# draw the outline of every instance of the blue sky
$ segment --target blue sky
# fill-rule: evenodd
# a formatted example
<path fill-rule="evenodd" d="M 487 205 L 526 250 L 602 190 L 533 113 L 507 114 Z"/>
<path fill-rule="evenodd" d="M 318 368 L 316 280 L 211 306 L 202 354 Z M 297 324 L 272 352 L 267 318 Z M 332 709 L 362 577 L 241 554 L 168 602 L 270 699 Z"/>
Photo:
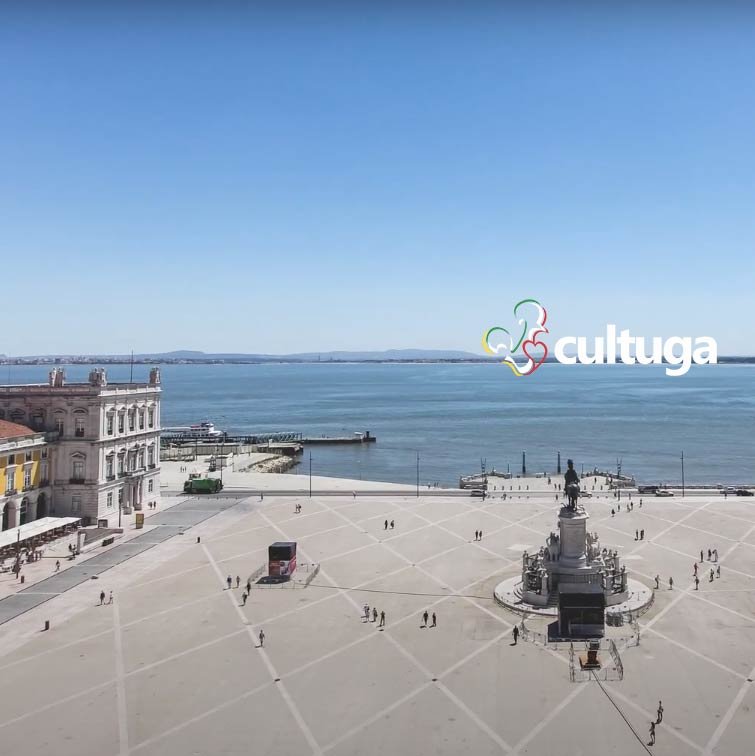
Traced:
<path fill-rule="evenodd" d="M 414 347 L 480 350 L 480 334 L 492 324 L 505 325 L 516 300 L 534 295 L 548 307 L 553 335 L 599 335 L 608 321 L 643 335 L 712 335 L 723 353 L 755 354 L 755 323 L 749 309 L 755 278 L 755 7 L 618 4 L 319 4 L 316 11 L 297 4 L 130 4 L 68 3 L 63 7 L 8 3 L 0 6 L 0 244 L 5 312 L 19 327 L 3 329 L 0 353 L 159 351 L 184 348 L 218 351 L 278 352 Z"/>

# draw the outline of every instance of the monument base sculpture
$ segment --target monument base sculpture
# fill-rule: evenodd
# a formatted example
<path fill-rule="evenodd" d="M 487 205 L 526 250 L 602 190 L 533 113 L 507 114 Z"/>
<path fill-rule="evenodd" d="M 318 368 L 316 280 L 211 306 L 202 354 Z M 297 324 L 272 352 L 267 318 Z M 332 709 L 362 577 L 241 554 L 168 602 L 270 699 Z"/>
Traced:
<path fill-rule="evenodd" d="M 533 610 L 538 613 L 559 616 L 559 625 L 564 635 L 602 635 L 606 609 L 630 603 L 629 612 L 652 602 L 652 592 L 636 581 L 631 581 L 617 551 L 601 548 L 598 533 L 588 531 L 589 516 L 579 501 L 579 484 L 570 459 L 564 490 L 568 497 L 568 504 L 560 508 L 558 516 L 558 532 L 551 532 L 544 545 L 535 553 L 523 552 L 521 580 L 511 579 L 499 584 L 495 591 L 496 599 L 505 606 L 521 611 Z"/>

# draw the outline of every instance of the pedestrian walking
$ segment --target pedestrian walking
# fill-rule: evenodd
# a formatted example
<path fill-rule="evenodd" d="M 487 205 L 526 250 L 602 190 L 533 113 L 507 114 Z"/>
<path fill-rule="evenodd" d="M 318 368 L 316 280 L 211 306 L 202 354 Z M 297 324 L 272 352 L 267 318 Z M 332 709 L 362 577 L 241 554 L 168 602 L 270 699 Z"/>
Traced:
<path fill-rule="evenodd" d="M 483 533 L 481 529 L 479 532 L 479 536 L 478 540 L 481 541 L 483 536 Z"/>
<path fill-rule="evenodd" d="M 114 591 L 110 590 L 109 595 L 108 604 L 112 604 L 113 602 L 113 592 Z"/>
<path fill-rule="evenodd" d="M 700 562 L 702 563 L 704 560 L 704 555 L 702 549 L 700 552 Z"/>
<path fill-rule="evenodd" d="M 262 648 L 264 647 L 265 634 L 263 629 L 260 629 L 259 636 L 259 647 Z"/>
<path fill-rule="evenodd" d="M 232 587 L 232 579 L 231 575 L 228 575 L 226 580 L 228 589 L 230 590 Z"/>
<path fill-rule="evenodd" d="M 711 549 L 708 549 L 708 561 L 711 561 L 712 557 L 712 553 Z"/>
<path fill-rule="evenodd" d="M 369 622 L 370 609 L 369 605 L 365 603 L 363 607 L 363 611 L 364 621 Z"/>
<path fill-rule="evenodd" d="M 640 540 L 644 540 L 644 529 L 641 529 L 640 532 Z"/>
<path fill-rule="evenodd" d="M 247 594 L 250 594 L 251 592 L 251 583 L 249 579 L 248 580 L 246 584 L 246 590 Z"/>
<path fill-rule="evenodd" d="M 390 529 L 394 529 L 394 524 L 395 526 L 394 520 L 391 520 L 390 525 Z"/>
<path fill-rule="evenodd" d="M 380 615 L 380 620 L 379 627 L 384 627 L 385 625 L 385 612 L 381 610 Z"/>
<path fill-rule="evenodd" d="M 714 558 L 715 562 L 718 562 L 719 557 L 717 548 L 714 548 L 713 550 Z"/>
<path fill-rule="evenodd" d="M 639 503 L 639 508 L 642 508 L 642 505 L 643 501 L 641 497 Z"/>
<path fill-rule="evenodd" d="M 432 614 L 432 622 L 431 627 L 436 627 L 437 625 L 437 619 L 436 614 L 434 611 Z"/>
<path fill-rule="evenodd" d="M 673 588 L 673 577 L 669 577 L 669 590 L 672 590 Z"/>
<path fill-rule="evenodd" d="M 713 568 L 710 569 L 709 582 L 713 582 L 714 578 L 714 572 Z"/>
<path fill-rule="evenodd" d="M 423 619 L 423 626 L 426 627 L 428 623 L 429 615 L 428 611 L 426 609 L 422 615 Z"/>
<path fill-rule="evenodd" d="M 55 572 L 58 572 L 60 569 L 60 560 L 57 560 L 56 563 L 55 568 Z"/>
<path fill-rule="evenodd" d="M 696 561 L 693 566 L 693 573 L 696 577 L 698 573 L 698 565 Z"/>
<path fill-rule="evenodd" d="M 518 642 L 519 633 L 519 629 L 517 625 L 515 625 L 512 632 L 514 641 L 515 646 Z"/>
<path fill-rule="evenodd" d="M 386 519 L 384 523 L 384 530 L 387 530 L 388 528 L 388 520 Z"/>
<path fill-rule="evenodd" d="M 376 622 L 378 617 L 378 612 L 376 608 L 373 608 L 372 617 L 373 615 L 373 622 Z"/>
<path fill-rule="evenodd" d="M 104 590 L 102 590 L 100 594 L 100 605 L 103 605 L 105 600 L 106 595 Z"/>
<path fill-rule="evenodd" d="M 651 722 L 649 731 L 650 737 L 649 745 L 654 745 L 656 736 L 655 735 L 655 730 L 656 724 L 655 722 Z"/>
<path fill-rule="evenodd" d="M 639 531 L 640 530 L 636 529 L 635 536 L 635 541 L 638 541 L 639 539 Z"/>
<path fill-rule="evenodd" d="M 656 724 L 660 724 L 662 722 L 664 709 L 663 708 L 662 702 L 663 701 L 659 700 L 657 711 L 657 719 Z"/>
<path fill-rule="evenodd" d="M 694 579 L 695 585 L 695 590 L 698 590 L 699 584 L 699 579 L 696 575 Z"/>
<path fill-rule="evenodd" d="M 659 584 L 660 580 L 659 575 L 656 575 L 655 578 L 655 584 L 656 582 L 655 588 L 658 589 L 659 589 Z"/>
<path fill-rule="evenodd" d="M 612 507 L 611 514 L 613 518 L 615 515 L 615 511 Z"/>
<path fill-rule="evenodd" d="M 238 589 L 240 585 L 240 576 L 237 575 L 236 578 L 236 588 Z"/>
<path fill-rule="evenodd" d="M 474 540 L 476 541 L 478 540 L 479 532 L 476 530 L 475 529 Z"/>
<path fill-rule="evenodd" d="M 718 564 L 716 570 L 716 574 L 718 578 L 720 578 L 721 568 L 720 569 L 720 564 Z"/>
<path fill-rule="evenodd" d="M 243 592 L 242 595 L 242 605 L 246 605 L 248 594 L 247 592 Z"/>

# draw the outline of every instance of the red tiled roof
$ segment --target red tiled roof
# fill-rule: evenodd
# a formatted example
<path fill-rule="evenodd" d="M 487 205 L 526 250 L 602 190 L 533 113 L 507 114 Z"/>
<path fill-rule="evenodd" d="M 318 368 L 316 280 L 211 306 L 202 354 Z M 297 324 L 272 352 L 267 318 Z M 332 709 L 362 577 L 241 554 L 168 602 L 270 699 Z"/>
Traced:
<path fill-rule="evenodd" d="M 0 420 L 0 438 L 10 438 L 29 435 L 35 435 L 37 432 L 23 425 L 3 420 Z"/>

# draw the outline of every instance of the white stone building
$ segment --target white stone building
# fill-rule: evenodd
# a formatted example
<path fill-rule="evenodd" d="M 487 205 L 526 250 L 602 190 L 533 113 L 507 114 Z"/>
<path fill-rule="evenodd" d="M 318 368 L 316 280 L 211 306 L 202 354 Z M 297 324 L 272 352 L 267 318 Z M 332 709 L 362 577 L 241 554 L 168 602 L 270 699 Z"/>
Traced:
<path fill-rule="evenodd" d="M 88 383 L 66 383 L 62 368 L 53 368 L 47 384 L 0 386 L 0 419 L 23 424 L 35 430 L 48 432 L 53 463 L 51 515 L 81 517 L 85 524 L 95 524 L 105 519 L 110 527 L 118 525 L 120 511 L 127 513 L 159 499 L 160 396 L 161 392 L 159 368 L 153 368 L 147 383 L 108 383 L 104 368 L 91 370 Z"/>

